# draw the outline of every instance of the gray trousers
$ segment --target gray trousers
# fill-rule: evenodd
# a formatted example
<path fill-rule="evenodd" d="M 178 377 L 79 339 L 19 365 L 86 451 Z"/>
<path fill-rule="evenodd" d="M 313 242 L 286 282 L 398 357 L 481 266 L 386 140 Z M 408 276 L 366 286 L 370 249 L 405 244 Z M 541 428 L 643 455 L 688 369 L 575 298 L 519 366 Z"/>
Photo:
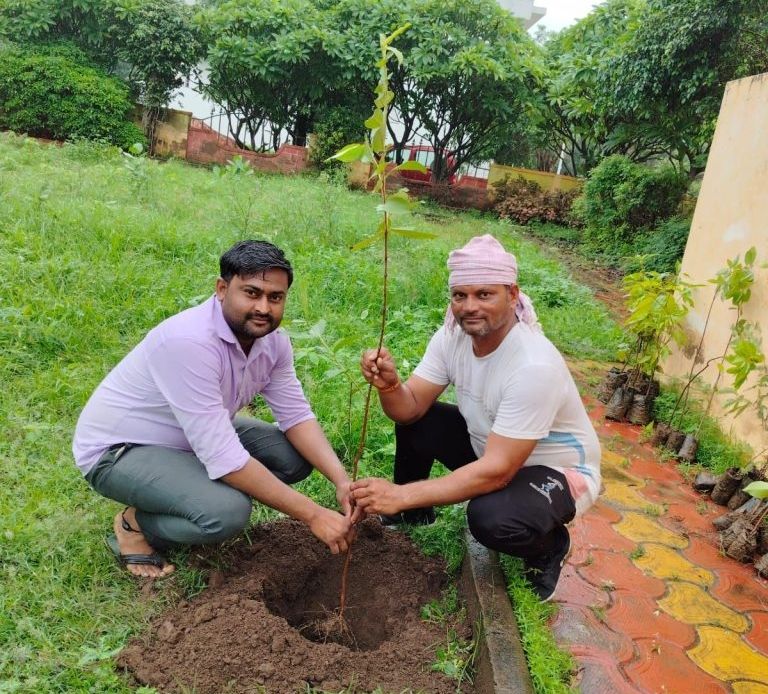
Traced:
<path fill-rule="evenodd" d="M 121 454 L 119 447 L 112 447 L 86 475 L 86 480 L 101 495 L 137 509 L 136 518 L 149 543 L 157 549 L 166 549 L 178 545 L 218 543 L 240 533 L 249 521 L 251 510 L 251 497 L 221 481 L 209 479 L 205 468 L 194 453 L 158 446 L 138 445 L 126 448 Z M 298 482 L 310 474 L 312 467 L 298 452 L 276 426 L 255 419 L 236 417 L 233 423 L 241 442 L 248 452 L 282 481 L 289 484 Z"/>

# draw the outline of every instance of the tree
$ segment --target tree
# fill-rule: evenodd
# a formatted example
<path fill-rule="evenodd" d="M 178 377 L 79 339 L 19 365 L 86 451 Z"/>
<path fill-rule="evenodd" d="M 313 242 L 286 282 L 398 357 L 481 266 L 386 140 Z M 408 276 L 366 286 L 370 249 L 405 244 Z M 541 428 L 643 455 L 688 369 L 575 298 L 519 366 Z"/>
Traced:
<path fill-rule="evenodd" d="M 703 170 L 726 81 L 768 69 L 768 2 L 764 0 L 608 0 L 585 18 L 546 42 L 538 122 L 539 131 L 550 150 L 564 152 L 572 173 L 585 174 L 606 156 L 622 153 L 636 163 L 665 159 L 692 177 Z"/>
<path fill-rule="evenodd" d="M 743 75 L 738 52 L 743 28 L 755 5 L 751 0 L 649 0 L 640 22 L 609 69 L 603 69 L 599 78 L 599 92 L 616 119 L 627 125 L 627 131 L 657 138 L 669 159 L 693 176 L 703 170 L 726 81 Z"/>
<path fill-rule="evenodd" d="M 519 122 L 524 119 L 530 85 L 529 70 L 534 43 L 522 30 L 518 21 L 492 0 L 343 0 L 333 5 L 334 19 L 327 44 L 330 53 L 352 67 L 361 80 L 367 80 L 378 31 L 390 29 L 406 20 L 413 24 L 398 46 L 409 56 L 408 63 L 393 69 L 390 83 L 394 96 L 393 106 L 401 126 L 390 126 L 397 162 L 402 160 L 402 150 L 417 129 L 431 144 L 435 152 L 432 174 L 436 181 L 445 181 L 465 163 L 477 163 L 490 156 L 510 135 L 519 134 Z"/>
<path fill-rule="evenodd" d="M 270 145 L 275 149 L 280 145 L 281 130 L 286 130 L 296 144 L 304 144 L 316 111 L 335 85 L 332 66 L 324 52 L 323 45 L 325 16 L 318 5 L 310 0 L 228 0 L 224 2 L 212 2 L 199 16 L 199 22 L 211 42 L 207 58 L 209 69 L 207 78 L 201 86 L 204 93 L 215 102 L 223 106 L 236 122 L 232 132 L 239 144 L 258 150 L 256 136 L 264 125 L 271 126 L 273 136 Z"/>
<path fill-rule="evenodd" d="M 179 0 L 142 0 L 137 3 L 122 0 L 113 4 L 112 9 L 115 23 L 110 32 L 118 60 L 127 67 L 127 80 L 133 87 L 145 107 L 144 124 L 150 143 L 154 143 L 154 132 L 161 109 L 169 103 L 174 93 L 183 83 L 184 76 L 189 74 L 199 61 L 203 52 L 198 32 L 192 21 L 192 10 Z"/>
<path fill-rule="evenodd" d="M 32 46 L 67 40 L 78 46 L 93 62 L 109 72 L 125 78 L 131 88 L 134 98 L 142 101 L 155 118 L 159 109 L 167 104 L 176 88 L 181 86 L 183 77 L 198 63 L 202 52 L 198 33 L 192 22 L 192 10 L 180 0 L 5 0 L 0 6 L 0 36 Z M 154 118 L 147 129 L 151 136 Z"/>
<path fill-rule="evenodd" d="M 538 131 L 541 146 L 551 152 L 554 157 L 563 159 L 565 170 L 572 175 L 586 175 L 603 157 L 618 153 L 631 156 L 633 160 L 646 159 L 656 155 L 656 150 L 639 141 L 616 136 L 622 132 L 622 126 L 610 109 L 602 108 L 598 93 L 600 75 L 610 67 L 636 26 L 641 12 L 645 4 L 644 0 L 608 0 L 580 21 L 549 39 L 540 54 L 541 68 L 537 74 L 536 106 L 532 111 L 533 124 Z"/>

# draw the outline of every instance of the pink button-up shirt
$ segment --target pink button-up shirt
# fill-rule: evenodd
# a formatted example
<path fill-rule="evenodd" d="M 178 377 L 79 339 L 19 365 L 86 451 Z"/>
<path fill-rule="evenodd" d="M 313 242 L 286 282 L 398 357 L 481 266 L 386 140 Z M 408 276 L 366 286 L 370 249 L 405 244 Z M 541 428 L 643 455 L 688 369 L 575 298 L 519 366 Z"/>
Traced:
<path fill-rule="evenodd" d="M 287 334 L 278 330 L 256 340 L 247 358 L 224 318 L 219 301 L 214 296 L 206 302 L 169 318 L 153 329 L 106 377 L 92 395 L 79 418 L 74 435 L 73 452 L 78 466 L 85 475 L 110 446 L 123 442 L 161 446 L 194 452 L 205 466 L 211 480 L 242 468 L 249 458 L 232 425 L 232 418 L 258 394 L 266 400 L 282 431 L 314 417 L 295 373 L 291 346 Z"/>

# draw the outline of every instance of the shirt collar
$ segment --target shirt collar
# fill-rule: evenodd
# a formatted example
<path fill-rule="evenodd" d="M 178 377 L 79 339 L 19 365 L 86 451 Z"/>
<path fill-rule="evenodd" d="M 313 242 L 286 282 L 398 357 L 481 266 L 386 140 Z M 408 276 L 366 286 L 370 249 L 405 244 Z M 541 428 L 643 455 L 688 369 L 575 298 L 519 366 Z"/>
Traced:
<path fill-rule="evenodd" d="M 213 325 L 218 337 L 227 342 L 232 344 L 239 345 L 238 341 L 225 319 L 223 313 L 220 302 L 215 294 L 211 298 L 213 305 Z"/>

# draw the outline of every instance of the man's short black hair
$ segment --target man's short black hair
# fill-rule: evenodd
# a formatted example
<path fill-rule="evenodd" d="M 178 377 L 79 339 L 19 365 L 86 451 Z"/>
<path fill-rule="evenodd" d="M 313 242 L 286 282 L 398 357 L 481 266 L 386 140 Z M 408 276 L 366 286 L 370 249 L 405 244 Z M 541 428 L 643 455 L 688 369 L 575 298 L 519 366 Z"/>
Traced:
<path fill-rule="evenodd" d="M 288 286 L 291 286 L 293 279 L 293 270 L 290 262 L 286 259 L 283 251 L 272 243 L 256 240 L 245 240 L 237 243 L 223 254 L 220 259 L 220 277 L 229 282 L 235 274 L 242 278 L 250 277 L 274 269 L 284 270 L 288 276 Z"/>

